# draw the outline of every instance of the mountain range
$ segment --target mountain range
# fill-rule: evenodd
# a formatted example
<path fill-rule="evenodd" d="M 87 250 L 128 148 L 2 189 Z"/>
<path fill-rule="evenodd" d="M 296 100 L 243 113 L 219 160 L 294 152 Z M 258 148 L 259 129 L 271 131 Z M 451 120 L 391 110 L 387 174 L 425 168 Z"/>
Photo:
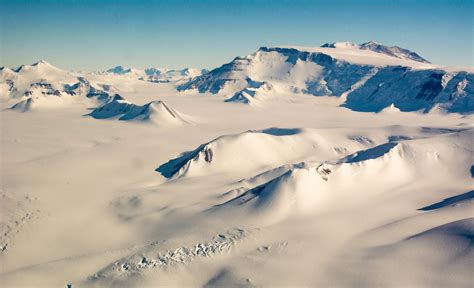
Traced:
<path fill-rule="evenodd" d="M 23 110 L 46 96 L 68 96 L 75 85 L 89 85 L 93 91 L 82 92 L 89 96 L 102 94 L 102 99 L 110 92 L 115 95 L 118 91 L 109 83 L 110 77 L 125 77 L 126 81 L 143 81 L 155 83 L 173 83 L 178 91 L 218 94 L 226 98 L 226 102 L 236 102 L 256 106 L 264 106 L 265 102 L 277 99 L 277 95 L 285 95 L 289 97 L 294 94 L 337 97 L 339 105 L 356 111 L 377 112 L 391 106 L 402 111 L 440 111 L 466 113 L 474 111 L 474 69 L 447 68 L 432 64 L 415 52 L 396 46 L 388 46 L 371 41 L 360 44 L 345 42 L 326 43 L 320 47 L 300 47 L 294 46 L 262 47 L 250 55 L 237 57 L 230 62 L 210 71 L 189 68 L 178 70 L 156 68 L 138 69 L 121 66 L 117 66 L 102 72 L 79 73 L 64 71 L 44 61 L 11 69 L 3 67 L 0 71 L 0 100 L 18 99 L 23 103 L 12 108 Z M 86 80 L 100 76 L 103 83 Z"/>
<path fill-rule="evenodd" d="M 325 44 L 320 47 L 262 47 L 256 52 L 246 56 L 236 58 L 232 61 L 178 86 L 179 91 L 197 90 L 200 94 L 206 92 L 227 96 L 229 102 L 256 103 L 272 94 L 286 94 L 297 93 L 315 96 L 331 96 L 340 97 L 342 106 L 358 111 L 378 112 L 392 104 L 402 111 L 413 111 L 422 110 L 426 112 L 436 108 L 451 112 L 472 112 L 474 108 L 474 72 L 460 69 L 446 68 L 431 64 L 419 55 L 406 49 L 385 46 L 374 42 L 367 42 L 360 45 L 346 42 L 339 43 Z"/>

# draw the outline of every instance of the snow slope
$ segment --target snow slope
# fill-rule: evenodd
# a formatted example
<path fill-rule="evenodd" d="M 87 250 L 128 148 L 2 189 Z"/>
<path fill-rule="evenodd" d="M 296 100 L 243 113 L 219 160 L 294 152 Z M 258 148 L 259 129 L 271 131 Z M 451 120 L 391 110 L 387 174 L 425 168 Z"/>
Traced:
<path fill-rule="evenodd" d="M 355 49 L 368 50 L 394 57 L 407 60 L 411 60 L 423 63 L 427 63 L 429 64 L 431 63 L 416 53 L 406 49 L 396 46 L 390 47 L 373 41 L 369 41 L 361 44 L 357 44 L 348 42 L 341 42 L 327 43 L 322 45 L 321 47 L 326 48 L 334 48 L 351 49 Z"/>
<path fill-rule="evenodd" d="M 434 170 L 443 171 L 445 179 L 449 177 L 455 178 L 468 178 L 469 165 L 459 165 L 463 160 L 473 156 L 470 147 L 470 142 L 474 137 L 473 129 L 465 131 L 455 132 L 446 136 L 439 137 L 435 140 L 428 138 L 390 142 L 347 156 L 334 164 L 324 163 L 318 163 L 310 165 L 303 163 L 296 165 L 285 173 L 232 199 L 221 205 L 219 209 L 225 209 L 229 206 L 253 206 L 241 214 L 250 215 L 255 214 L 273 223 L 291 215 L 320 211 L 330 205 L 330 201 L 338 202 L 337 197 L 348 197 L 345 192 L 351 189 L 374 191 L 378 185 L 385 189 L 405 184 L 416 179 L 429 179 L 433 176 L 429 171 Z M 455 138 L 460 145 L 455 148 L 451 147 L 451 138 Z M 380 183 L 373 179 L 382 179 Z"/>

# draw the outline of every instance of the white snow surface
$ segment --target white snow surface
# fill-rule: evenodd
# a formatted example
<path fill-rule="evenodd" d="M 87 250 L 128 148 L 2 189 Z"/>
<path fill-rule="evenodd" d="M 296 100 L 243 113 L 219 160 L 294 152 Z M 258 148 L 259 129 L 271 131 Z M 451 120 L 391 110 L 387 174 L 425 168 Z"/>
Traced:
<path fill-rule="evenodd" d="M 5 287 L 126 287 L 472 287 L 474 220 L 474 115 L 470 113 L 448 113 L 440 100 L 429 111 L 416 110 L 407 112 L 403 103 L 395 101 L 363 113 L 347 106 L 366 94 L 379 80 L 401 72 L 378 66 L 341 66 L 352 74 L 360 72 L 336 98 L 322 93 L 334 78 L 317 79 L 321 85 L 305 86 L 309 79 L 315 80 L 325 68 L 310 61 L 295 60 L 291 64 L 282 53 L 260 51 L 249 61 L 239 57 L 231 66 L 245 69 L 208 72 L 212 75 L 237 75 L 241 81 L 230 82 L 218 93 L 188 89 L 178 93 L 176 82 L 157 83 L 111 73 L 84 73 L 64 71 L 44 62 L 21 68 L 18 72 L 5 68 L 1 71 L 0 198 L 0 284 Z M 418 66 L 406 81 L 418 87 L 422 78 L 438 83 L 427 90 L 447 89 L 453 93 L 439 96 L 464 100 L 457 103 L 460 111 L 471 104 L 470 76 L 459 72 L 438 73 Z M 326 48 L 344 57 L 354 52 L 352 47 Z M 322 92 L 319 97 L 301 92 L 301 88 Z M 373 59 L 372 51 L 364 51 L 356 57 Z"/>

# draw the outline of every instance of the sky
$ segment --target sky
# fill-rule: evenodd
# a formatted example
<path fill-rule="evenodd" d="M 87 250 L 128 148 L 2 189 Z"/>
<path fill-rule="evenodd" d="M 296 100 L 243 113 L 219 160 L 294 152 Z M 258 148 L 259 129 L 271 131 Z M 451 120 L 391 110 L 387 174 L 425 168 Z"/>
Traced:
<path fill-rule="evenodd" d="M 473 53 L 474 30 L 473 26 L 474 10 L 474 0 L 371 0 L 335 0 L 331 1 L 303 0 L 203 0 L 199 1 L 179 0 L 160 1 L 132 0 L 95 1 L 89 0 L 0 0 L 0 66 L 14 67 L 43 59 L 61 68 L 79 70 L 103 70 L 118 65 L 140 68 L 153 67 L 182 68 L 186 67 L 213 68 L 230 61 L 235 57 L 252 53 L 262 46 L 294 45 L 299 46 L 318 46 L 327 42 L 346 41 L 360 43 L 372 40 L 388 45 L 395 45 L 412 50 L 434 63 L 449 66 L 474 66 Z"/>

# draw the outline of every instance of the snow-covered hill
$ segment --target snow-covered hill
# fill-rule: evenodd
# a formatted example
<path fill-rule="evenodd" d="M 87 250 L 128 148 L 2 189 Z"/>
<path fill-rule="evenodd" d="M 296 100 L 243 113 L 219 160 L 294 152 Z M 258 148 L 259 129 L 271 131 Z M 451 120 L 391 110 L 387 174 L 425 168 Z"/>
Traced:
<path fill-rule="evenodd" d="M 375 192 L 379 189 L 389 189 L 405 185 L 417 179 L 436 181 L 436 176 L 430 172 L 436 170 L 443 174 L 445 178 L 465 180 L 470 178 L 470 164 L 463 161 L 473 155 L 470 149 L 470 143 L 474 137 L 474 130 L 471 129 L 416 139 L 391 141 L 366 149 L 361 150 L 335 161 L 313 162 L 304 162 L 289 166 L 279 167 L 280 172 L 275 174 L 275 169 L 260 174 L 253 178 L 266 178 L 264 183 L 240 192 L 237 196 L 217 206 L 217 210 L 242 210 L 240 216 L 253 217 L 252 222 L 274 223 L 286 218 L 304 214 L 321 212 L 350 196 L 350 190 L 366 191 L 365 196 Z M 268 174 L 273 174 L 273 178 L 268 179 Z M 458 144 L 452 147 L 453 140 Z M 246 183 L 256 182 L 255 179 Z"/>
<path fill-rule="evenodd" d="M 117 118 L 124 121 L 132 121 L 147 122 L 162 126 L 174 126 L 192 123 L 190 117 L 180 113 L 171 108 L 162 101 L 158 100 L 150 102 L 144 105 L 136 105 L 126 100 L 120 95 L 116 94 L 103 105 L 96 108 L 90 113 L 88 115 L 97 119 L 102 119 Z"/>
<path fill-rule="evenodd" d="M 264 85 L 267 94 L 287 94 L 298 93 L 319 96 L 339 96 L 344 106 L 357 111 L 379 111 L 393 104 L 397 108 L 403 111 L 430 110 L 435 107 L 450 112 L 471 113 L 474 109 L 474 76 L 472 72 L 440 67 L 430 63 L 411 51 L 397 47 L 389 47 L 373 42 L 368 42 L 363 44 L 341 43 L 327 44 L 322 47 L 263 47 L 251 55 L 236 58 L 232 61 L 178 86 L 179 91 L 196 90 L 201 93 L 208 92 L 227 96 L 230 102 L 252 103 L 260 95 L 255 90 Z"/>

